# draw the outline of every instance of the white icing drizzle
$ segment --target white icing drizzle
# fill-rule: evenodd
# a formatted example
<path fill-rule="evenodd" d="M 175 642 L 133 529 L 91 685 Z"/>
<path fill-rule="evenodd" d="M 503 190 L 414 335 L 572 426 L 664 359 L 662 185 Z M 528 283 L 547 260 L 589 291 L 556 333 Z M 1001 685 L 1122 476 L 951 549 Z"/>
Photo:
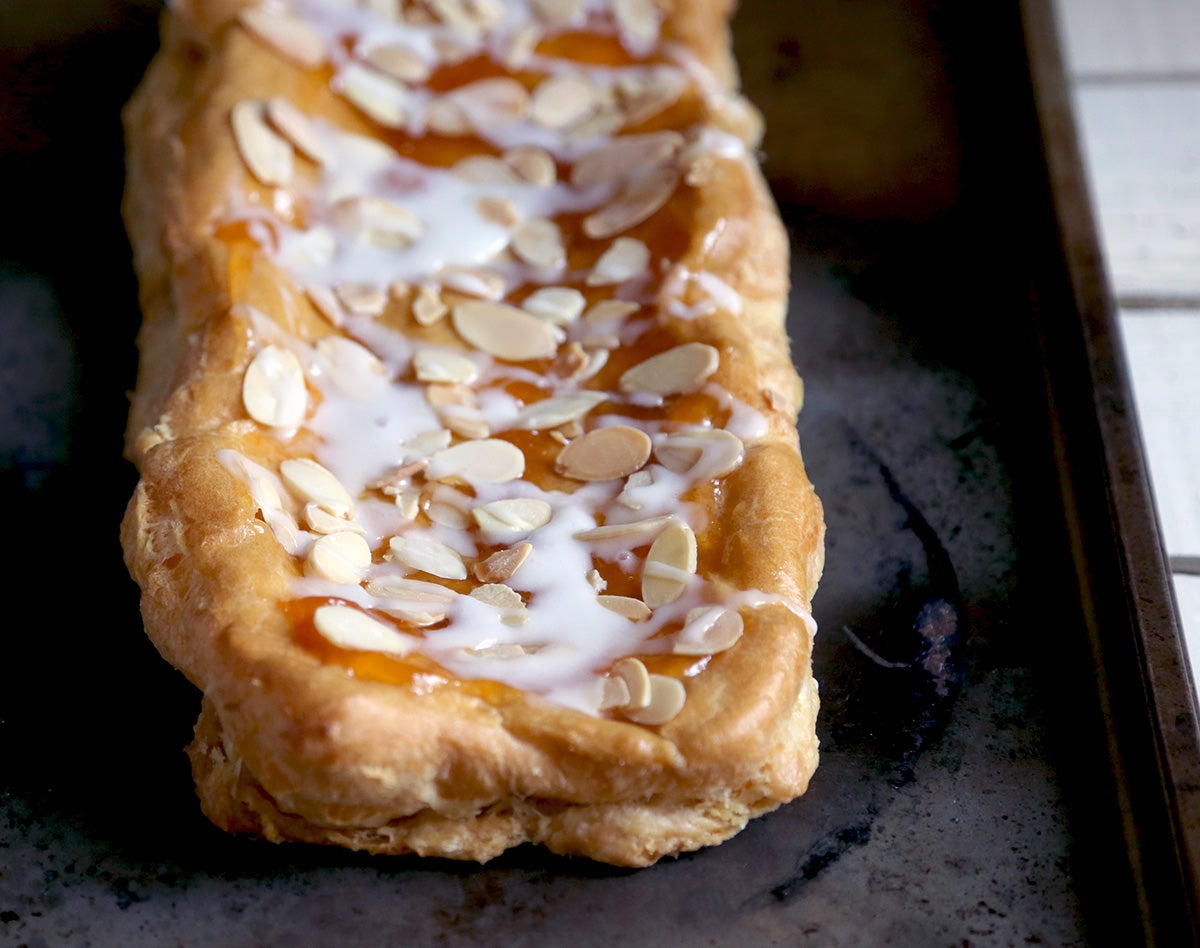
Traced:
<path fill-rule="evenodd" d="M 219 461 L 249 486 L 265 525 L 289 553 L 306 560 L 321 532 L 343 527 L 361 534 L 375 555 L 361 583 L 336 582 L 311 570 L 293 584 L 293 597 L 330 597 L 382 614 L 410 617 L 414 648 L 457 677 L 494 679 L 590 714 L 600 713 L 601 677 L 617 658 L 671 651 L 672 636 L 657 633 L 683 626 L 692 610 L 715 605 L 743 611 L 781 602 L 816 630 L 803 604 L 752 590 L 719 590 L 678 564 L 645 561 L 642 551 L 667 522 L 682 521 L 698 535 L 706 528 L 704 509 L 681 499 L 728 459 L 698 440 L 694 463 L 669 465 L 652 454 L 634 477 L 582 483 L 573 490 L 546 489 L 525 478 L 449 478 L 444 454 L 432 465 L 428 458 L 469 436 L 445 430 L 448 422 L 469 418 L 490 438 L 519 429 L 524 403 L 508 389 L 514 383 L 537 386 L 547 397 L 585 391 L 588 376 L 537 372 L 470 347 L 453 351 L 470 362 L 460 404 L 439 412 L 413 377 L 415 355 L 437 348 L 389 328 L 376 314 L 340 310 L 332 314 L 340 333 L 311 346 L 250 307 L 244 308 L 257 344 L 282 346 L 295 354 L 316 397 L 303 425 L 318 444 L 313 456 L 355 499 L 350 516 L 313 513 L 278 474 L 233 451 L 221 451 Z M 310 116 L 309 143 L 323 158 L 318 172 L 274 191 L 269 207 L 231 196 L 222 223 L 242 222 L 252 240 L 300 285 L 331 300 L 347 284 L 385 294 L 395 283 L 411 287 L 449 285 L 448 268 L 485 268 L 503 281 L 497 300 L 519 287 L 585 287 L 587 274 L 569 270 L 565 260 L 539 267 L 515 257 L 510 246 L 518 222 L 589 213 L 620 198 L 619 180 L 582 187 L 509 175 L 476 177 L 403 157 L 387 145 Z M 298 16 L 324 36 L 334 91 L 366 94 L 382 123 L 416 139 L 429 133 L 432 111 L 450 94 L 387 77 L 361 60 L 390 47 L 403 51 L 417 73 L 480 56 L 507 67 L 520 39 L 584 29 L 619 37 L 632 61 L 618 66 L 583 65 L 527 47 L 519 58 L 525 73 L 584 79 L 601 104 L 660 80 L 695 83 L 709 103 L 733 101 L 691 56 L 657 41 L 660 13 L 640 19 L 614 14 L 610 0 L 582 0 L 573 16 L 545 23 L 534 0 L 431 4 L 445 16 L 394 20 L 349 0 L 270 0 L 269 10 Z M 555 339 L 599 362 L 607 345 L 631 346 L 654 325 L 653 300 L 662 294 L 671 317 L 687 319 L 721 310 L 736 316 L 743 310 L 738 293 L 714 274 L 656 260 L 649 268 L 611 288 L 611 299 L 631 302 L 632 312 L 564 313 Z M 494 547 L 529 542 L 527 556 L 504 582 L 521 600 L 501 606 L 449 588 L 387 552 L 394 538 L 463 562 L 463 572 Z M 504 120 L 489 106 L 488 121 L 476 115 L 472 134 L 500 150 L 535 147 L 567 165 L 615 135 L 603 122 L 578 136 L 519 114 Z M 679 425 L 652 414 L 670 398 L 654 392 L 614 390 L 599 393 L 562 437 L 615 424 L 644 431 L 658 450 Z M 604 606 L 593 582 L 597 563 L 632 577 L 648 574 L 679 585 L 682 594 L 636 622 Z M 694 386 L 726 415 L 724 430 L 749 444 L 768 433 L 766 418 L 709 380 Z M 514 522 L 490 535 L 461 527 L 486 503 L 515 500 L 543 503 L 551 511 L 544 523 Z M 683 156 L 750 161 L 744 142 L 727 132 L 703 125 L 684 134 Z M 608 532 L 649 521 L 639 536 L 579 537 L 602 523 Z M 481 103 L 463 107 L 468 123 Z M 346 226 L 347 207 L 359 223 Z M 483 204 L 504 214 L 484 215 Z"/>

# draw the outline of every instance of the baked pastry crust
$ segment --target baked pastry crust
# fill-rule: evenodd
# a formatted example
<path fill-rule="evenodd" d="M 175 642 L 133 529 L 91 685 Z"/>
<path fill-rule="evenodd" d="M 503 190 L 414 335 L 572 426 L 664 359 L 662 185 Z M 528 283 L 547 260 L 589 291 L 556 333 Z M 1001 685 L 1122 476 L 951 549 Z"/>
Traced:
<path fill-rule="evenodd" d="M 297 220 L 287 187 L 264 186 L 250 170 L 231 127 L 231 113 L 242 102 L 269 102 L 275 95 L 329 127 L 397 144 L 412 131 L 384 130 L 333 88 L 328 67 L 308 68 L 271 48 L 241 20 L 239 0 L 172 3 L 163 17 L 162 47 L 125 113 L 129 184 L 124 205 L 145 314 L 126 453 L 141 474 L 120 532 L 129 572 L 141 587 L 145 630 L 164 657 L 204 695 L 194 741 L 188 749 L 203 811 L 218 827 L 283 840 L 333 844 L 378 853 L 414 853 L 484 862 L 524 842 L 625 867 L 725 841 L 752 819 L 804 793 L 817 763 L 817 688 L 810 663 L 814 626 L 808 611 L 823 565 L 823 511 L 802 463 L 795 427 L 802 392 L 784 330 L 788 258 L 786 231 L 751 155 L 758 131 L 753 109 L 736 94 L 726 3 L 677 2 L 661 16 L 657 49 L 669 44 L 709 83 L 689 119 L 721 136 L 719 147 L 697 148 L 684 181 L 643 232 L 654 256 L 671 258 L 642 283 L 644 320 L 658 347 L 702 342 L 720 354 L 707 385 L 753 421 L 741 441 L 740 464 L 687 490 L 699 570 L 711 604 L 726 595 L 745 630 L 736 643 L 716 654 L 664 660 L 655 637 L 633 651 L 685 687 L 683 707 L 664 723 L 636 724 L 631 714 L 558 700 L 552 692 L 506 683 L 487 666 L 476 678 L 455 672 L 420 654 L 434 633 L 406 627 L 419 646 L 404 657 L 338 647 L 314 635 L 304 545 L 310 540 L 302 519 L 288 521 L 309 539 L 288 549 L 255 472 L 275 472 L 289 458 L 321 456 L 322 438 L 302 423 L 283 435 L 247 411 L 246 374 L 256 355 L 272 343 L 308 350 L 359 325 L 337 323 L 246 221 Z M 433 326 L 415 323 L 411 314 L 378 322 L 408 338 L 462 346 L 445 319 Z M 696 288 L 670 276 L 705 273 L 721 289 L 699 305 Z M 648 335 L 608 353 L 615 363 L 646 350 Z M 385 543 L 373 548 L 373 563 L 395 566 Z"/>

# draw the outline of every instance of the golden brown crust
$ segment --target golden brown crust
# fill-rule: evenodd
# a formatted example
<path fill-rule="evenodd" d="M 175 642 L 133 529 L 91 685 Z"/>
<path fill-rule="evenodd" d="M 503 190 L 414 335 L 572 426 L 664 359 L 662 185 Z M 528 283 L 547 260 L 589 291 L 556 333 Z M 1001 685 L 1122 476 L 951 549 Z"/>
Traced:
<path fill-rule="evenodd" d="M 127 565 L 141 588 L 145 629 L 161 652 L 205 695 L 190 754 L 201 804 L 212 821 L 227 830 L 388 853 L 412 852 L 483 861 L 525 841 L 615 864 L 637 866 L 726 839 L 752 818 L 802 794 L 817 764 L 817 691 L 811 670 L 812 625 L 804 614 L 822 572 L 822 512 L 796 445 L 795 418 L 801 395 L 783 329 L 787 284 L 787 240 L 770 195 L 751 162 L 714 162 L 694 185 L 680 266 L 718 276 L 742 301 L 737 315 L 721 310 L 670 325 L 677 341 L 706 341 L 722 356 L 713 381 L 766 420 L 766 428 L 706 507 L 719 528 L 701 537 L 700 555 L 717 582 L 779 601 L 745 610 L 745 636 L 686 682 L 687 702 L 676 718 L 656 727 L 587 714 L 508 687 L 490 691 L 367 680 L 299 645 L 284 604 L 302 565 L 266 530 L 250 490 L 221 458 L 229 450 L 268 468 L 313 446 L 304 433 L 287 442 L 265 433 L 245 415 L 241 380 L 259 342 L 251 309 L 304 340 L 334 332 L 286 273 L 261 254 L 236 267 L 215 223 L 232 192 L 265 193 L 246 173 L 228 129 L 229 110 L 243 98 L 285 94 L 313 113 L 360 132 L 370 127 L 314 74 L 269 54 L 232 20 L 241 2 L 174 4 L 164 20 L 162 49 L 125 113 L 130 168 L 125 212 L 142 289 L 141 367 L 131 409 L 126 450 L 141 474 L 121 529 Z M 734 82 L 724 4 L 677 2 L 664 31 L 688 46 L 725 87 Z M 714 124 L 735 127 L 752 112 L 736 108 L 708 116 Z"/>

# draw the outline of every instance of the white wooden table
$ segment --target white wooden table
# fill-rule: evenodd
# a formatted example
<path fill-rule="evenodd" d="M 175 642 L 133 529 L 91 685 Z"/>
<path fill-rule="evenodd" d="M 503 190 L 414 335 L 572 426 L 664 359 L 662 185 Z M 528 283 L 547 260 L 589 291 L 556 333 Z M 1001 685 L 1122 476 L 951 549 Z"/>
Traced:
<path fill-rule="evenodd" d="M 1055 0 L 1061 39 L 1102 248 L 1118 312 L 1152 484 L 1193 672 L 1200 679 L 1200 2 L 1196 0 Z"/>

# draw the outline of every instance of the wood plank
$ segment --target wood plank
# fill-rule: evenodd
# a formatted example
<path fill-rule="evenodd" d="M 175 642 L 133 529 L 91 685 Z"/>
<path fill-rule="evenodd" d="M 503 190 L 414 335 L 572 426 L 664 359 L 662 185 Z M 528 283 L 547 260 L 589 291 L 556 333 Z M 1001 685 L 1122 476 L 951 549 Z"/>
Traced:
<path fill-rule="evenodd" d="M 1131 76 L 1200 73 L 1200 4 L 1193 0 L 1056 0 L 1056 11 L 1066 64 L 1069 72 L 1077 78 L 1100 76 Z"/>
<path fill-rule="evenodd" d="M 1200 305 L 1200 79 L 1167 81 L 1151 84 L 1075 84 L 1074 101 L 1085 165 L 1090 179 L 1100 239 L 1106 256 L 1111 284 L 1123 305 Z"/>

